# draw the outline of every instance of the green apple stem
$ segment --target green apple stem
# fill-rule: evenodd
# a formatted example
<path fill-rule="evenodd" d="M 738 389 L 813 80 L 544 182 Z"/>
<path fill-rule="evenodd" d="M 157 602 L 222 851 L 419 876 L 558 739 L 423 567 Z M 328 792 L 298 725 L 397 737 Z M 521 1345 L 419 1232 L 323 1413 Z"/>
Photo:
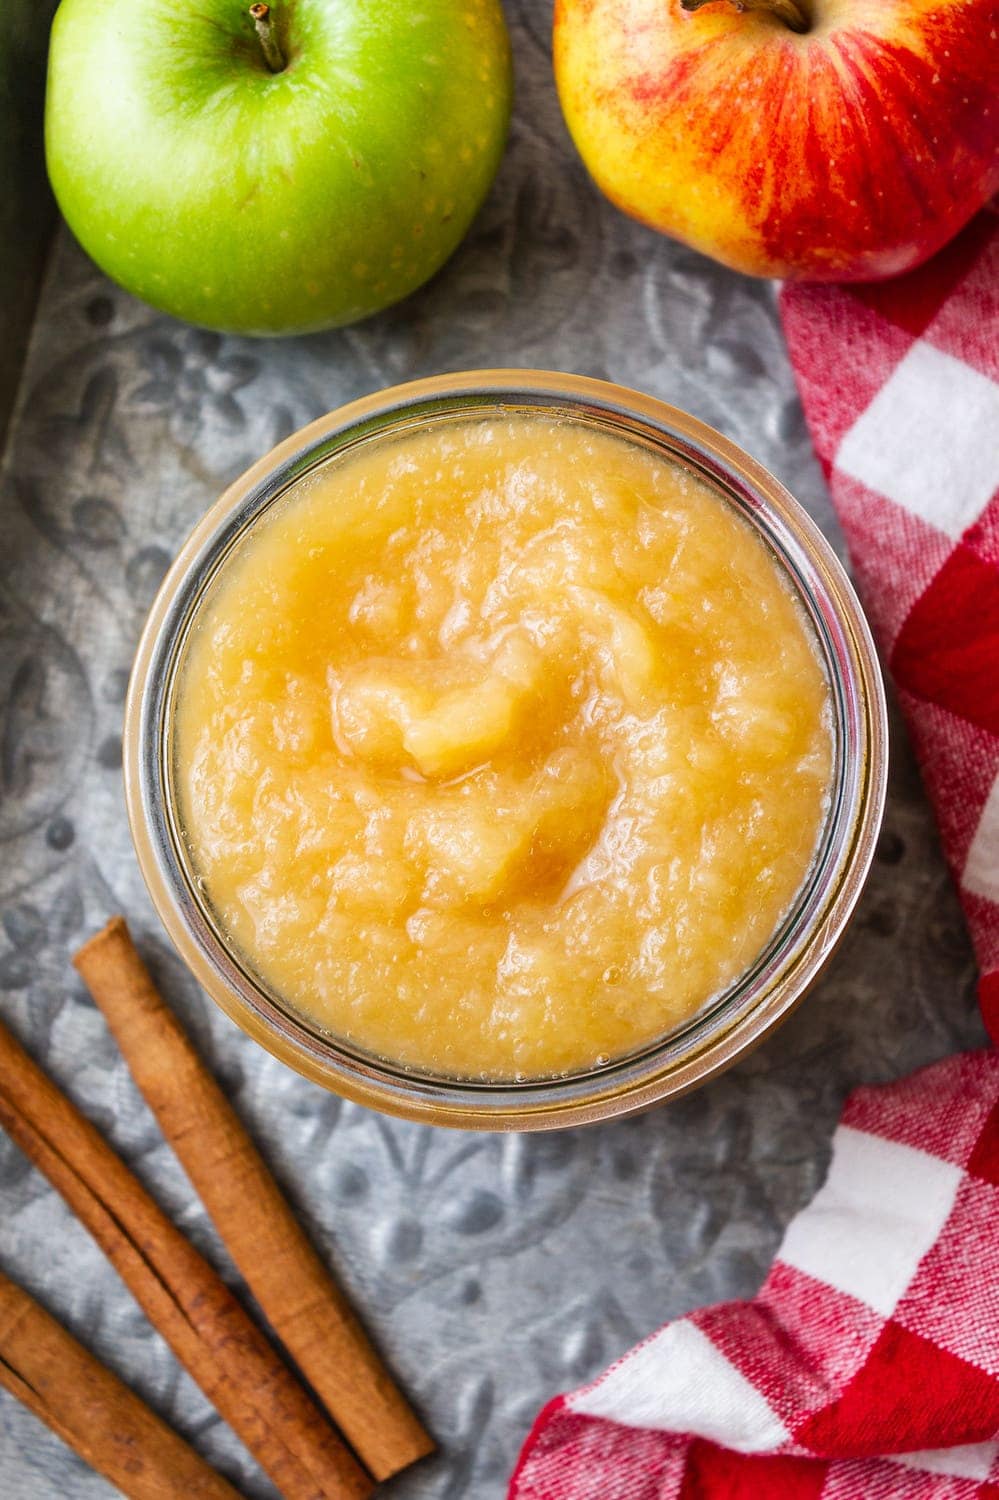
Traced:
<path fill-rule="evenodd" d="M 253 3 L 248 10 L 253 21 L 264 58 L 271 73 L 283 72 L 287 64 L 278 42 L 270 16 L 270 6 L 265 3 Z"/>
<path fill-rule="evenodd" d="M 730 3 L 739 11 L 769 11 L 794 32 L 803 33 L 809 30 L 809 17 L 800 0 L 723 0 L 723 3 Z M 716 3 L 716 0 L 681 0 L 682 9 L 693 12 L 710 3 Z"/>

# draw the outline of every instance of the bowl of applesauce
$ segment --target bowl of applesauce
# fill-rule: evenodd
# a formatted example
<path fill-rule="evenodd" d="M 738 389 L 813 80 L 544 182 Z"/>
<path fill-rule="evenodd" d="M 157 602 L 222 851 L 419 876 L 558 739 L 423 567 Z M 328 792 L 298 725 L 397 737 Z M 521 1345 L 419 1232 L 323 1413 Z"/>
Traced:
<path fill-rule="evenodd" d="M 599 380 L 517 370 L 448 374 L 354 401 L 286 440 L 233 484 L 196 527 L 164 581 L 140 641 L 126 708 L 125 773 L 130 824 L 145 880 L 170 937 L 205 990 L 257 1041 L 308 1077 L 352 1099 L 406 1117 L 467 1128 L 544 1129 L 633 1112 L 705 1081 L 757 1043 L 800 1001 L 841 935 L 869 869 L 884 803 L 888 751 L 883 686 L 868 628 L 841 564 L 807 515 L 771 475 L 717 431 L 654 399 Z"/>

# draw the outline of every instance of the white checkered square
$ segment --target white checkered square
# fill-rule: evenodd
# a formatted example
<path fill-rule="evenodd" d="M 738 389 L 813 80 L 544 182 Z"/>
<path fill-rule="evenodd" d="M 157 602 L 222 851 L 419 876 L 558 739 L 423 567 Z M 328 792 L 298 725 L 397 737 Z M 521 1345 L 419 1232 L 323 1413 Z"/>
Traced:
<path fill-rule="evenodd" d="M 893 1457 L 883 1460 L 847 1461 L 836 1462 L 830 1468 L 821 1492 L 821 1500 L 977 1500 L 980 1494 L 980 1481 L 903 1465 Z"/>
<path fill-rule="evenodd" d="M 662 1428 L 717 1441 L 738 1452 L 770 1453 L 788 1440 L 789 1432 L 758 1389 L 735 1368 L 704 1332 L 685 1319 L 666 1327 L 632 1351 L 593 1386 L 574 1393 L 567 1402 L 573 1411 L 641 1428 Z"/>
<path fill-rule="evenodd" d="M 827 1181 L 810 1205 L 792 1221 L 778 1254 L 780 1260 L 862 1302 L 884 1316 L 890 1316 L 910 1282 L 922 1258 L 935 1242 L 949 1217 L 963 1175 L 960 1168 L 920 1150 L 841 1125 L 834 1139 L 833 1158 Z"/>
<path fill-rule="evenodd" d="M 994 1441 L 945 1449 L 896 1455 L 890 1460 L 904 1467 L 934 1474 L 979 1481 L 987 1480 L 999 1455 L 999 1446 Z"/>
<path fill-rule="evenodd" d="M 999 776 L 992 786 L 983 808 L 967 857 L 961 879 L 962 886 L 973 895 L 984 897 L 999 904 Z"/>
<path fill-rule="evenodd" d="M 973 523 L 999 486 L 999 385 L 967 364 L 923 342 L 916 342 L 844 437 L 835 457 L 836 468 L 917 516 L 955 540 Z"/>

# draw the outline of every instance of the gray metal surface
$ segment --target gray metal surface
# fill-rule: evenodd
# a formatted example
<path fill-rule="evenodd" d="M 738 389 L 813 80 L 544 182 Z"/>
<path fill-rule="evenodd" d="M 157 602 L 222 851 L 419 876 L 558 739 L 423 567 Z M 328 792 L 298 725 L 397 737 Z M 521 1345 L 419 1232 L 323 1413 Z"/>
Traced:
<path fill-rule="evenodd" d="M 623 219 L 589 186 L 564 133 L 550 77 L 547 7 L 525 0 L 510 6 L 519 88 L 511 144 L 495 190 L 466 245 L 435 282 L 405 305 L 357 329 L 298 341 L 261 343 L 213 336 L 158 317 L 107 283 L 63 235 L 48 272 L 12 430 L 0 514 L 0 1014 L 110 1138 L 177 1220 L 231 1279 L 225 1256 L 68 963 L 70 951 L 114 910 L 126 911 L 155 970 L 439 1440 L 442 1454 L 385 1487 L 392 1500 L 499 1500 L 523 1435 L 543 1399 L 582 1380 L 656 1323 L 707 1300 L 753 1293 L 788 1219 L 822 1180 L 833 1121 L 852 1084 L 892 1077 L 984 1038 L 974 1009 L 970 951 L 911 757 L 896 731 L 889 810 L 878 862 L 851 932 L 826 978 L 788 1025 L 744 1064 L 697 1094 L 636 1121 L 544 1137 L 465 1136 L 384 1119 L 324 1094 L 260 1052 L 201 997 L 164 941 L 139 880 L 126 829 L 119 767 L 122 698 L 136 635 L 159 578 L 181 538 L 221 487 L 275 440 L 334 405 L 383 385 L 444 369 L 500 364 L 573 369 L 637 385 L 709 420 L 768 463 L 833 535 L 831 511 L 803 424 L 769 286 L 741 279 Z M 9 1142 L 0 1136 L 0 1262 L 245 1490 L 260 1499 L 274 1493 L 170 1356 L 85 1233 Z M 7 1500 L 100 1500 L 110 1489 L 0 1391 L 0 1494 Z"/>

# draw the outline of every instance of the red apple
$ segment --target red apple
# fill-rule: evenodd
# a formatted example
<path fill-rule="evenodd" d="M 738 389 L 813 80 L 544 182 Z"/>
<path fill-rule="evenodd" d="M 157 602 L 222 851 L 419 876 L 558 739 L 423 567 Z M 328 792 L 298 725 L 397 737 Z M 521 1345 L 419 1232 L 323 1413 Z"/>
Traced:
<path fill-rule="evenodd" d="M 554 67 L 562 108 L 576 144 L 597 185 L 623 210 L 738 270 L 755 275 L 824 280 L 873 280 L 906 271 L 931 256 L 999 189 L 999 0 L 685 0 L 607 0 L 555 0 Z"/>

